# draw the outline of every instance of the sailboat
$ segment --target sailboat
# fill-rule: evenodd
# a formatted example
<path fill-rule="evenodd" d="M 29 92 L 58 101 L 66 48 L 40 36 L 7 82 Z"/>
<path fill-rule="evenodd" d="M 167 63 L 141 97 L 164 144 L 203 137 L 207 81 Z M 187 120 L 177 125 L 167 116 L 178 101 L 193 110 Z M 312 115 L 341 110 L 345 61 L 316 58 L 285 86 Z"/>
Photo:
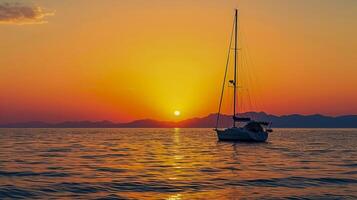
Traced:
<path fill-rule="evenodd" d="M 237 56 L 239 48 L 238 47 L 238 9 L 235 9 L 234 26 L 234 79 L 229 81 L 229 85 L 230 83 L 234 89 L 233 98 L 233 112 L 232 119 L 233 123 L 232 127 L 224 129 L 219 129 L 219 119 L 221 110 L 222 100 L 223 98 L 228 66 L 229 60 L 229 53 L 228 56 L 226 68 L 221 95 L 219 106 L 215 131 L 219 140 L 243 141 L 248 142 L 264 142 L 268 139 L 269 133 L 273 131 L 270 127 L 271 123 L 269 122 L 256 121 L 246 117 L 239 117 L 236 112 L 237 106 L 237 99 L 238 93 L 237 89 L 238 85 L 237 74 L 238 58 Z M 232 49 L 231 44 L 233 42 L 230 42 L 229 51 Z"/>

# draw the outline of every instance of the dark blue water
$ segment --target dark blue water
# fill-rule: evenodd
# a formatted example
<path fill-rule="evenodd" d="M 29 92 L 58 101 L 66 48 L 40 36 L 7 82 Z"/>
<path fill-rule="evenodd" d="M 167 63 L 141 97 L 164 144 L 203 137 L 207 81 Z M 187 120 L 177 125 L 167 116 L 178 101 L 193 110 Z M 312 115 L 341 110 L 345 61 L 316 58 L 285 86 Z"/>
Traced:
<path fill-rule="evenodd" d="M 271 135 L 267 143 L 257 144 L 217 142 L 215 133 L 210 129 L 0 129 L 0 199 L 26 198 L 39 199 L 168 199 L 313 199 L 357 199 L 357 129 L 277 129 Z"/>

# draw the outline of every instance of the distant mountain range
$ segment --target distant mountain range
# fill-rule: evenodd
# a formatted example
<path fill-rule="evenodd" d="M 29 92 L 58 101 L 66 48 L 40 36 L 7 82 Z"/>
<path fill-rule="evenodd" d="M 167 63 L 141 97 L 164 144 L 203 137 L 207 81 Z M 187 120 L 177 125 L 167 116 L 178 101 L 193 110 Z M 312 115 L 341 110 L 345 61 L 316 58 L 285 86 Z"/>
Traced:
<path fill-rule="evenodd" d="M 193 118 L 176 122 L 147 119 L 138 120 L 127 123 L 117 123 L 109 121 L 69 121 L 58 123 L 49 123 L 37 121 L 17 123 L 1 124 L 0 128 L 168 128 L 172 127 L 193 128 L 210 128 L 215 127 L 217 114 L 212 114 L 201 118 Z M 283 128 L 357 128 L 357 115 L 348 115 L 335 117 L 319 115 L 301 115 L 297 114 L 277 116 L 267 114 L 263 112 L 249 112 L 240 114 L 241 117 L 248 117 L 260 121 L 267 121 L 272 122 L 272 127 Z M 227 115 L 221 115 L 220 120 L 220 127 L 229 127 L 232 123 L 232 117 Z"/>

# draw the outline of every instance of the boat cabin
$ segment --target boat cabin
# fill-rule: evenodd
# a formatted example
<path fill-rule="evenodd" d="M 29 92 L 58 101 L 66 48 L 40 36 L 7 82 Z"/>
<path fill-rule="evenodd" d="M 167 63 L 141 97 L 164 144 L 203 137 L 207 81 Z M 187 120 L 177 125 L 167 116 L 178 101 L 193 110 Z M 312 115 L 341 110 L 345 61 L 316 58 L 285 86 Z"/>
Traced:
<path fill-rule="evenodd" d="M 249 130 L 247 131 L 258 132 L 263 132 L 264 130 L 262 126 L 259 122 L 253 121 L 251 121 L 247 123 L 244 127 L 244 129 Z"/>

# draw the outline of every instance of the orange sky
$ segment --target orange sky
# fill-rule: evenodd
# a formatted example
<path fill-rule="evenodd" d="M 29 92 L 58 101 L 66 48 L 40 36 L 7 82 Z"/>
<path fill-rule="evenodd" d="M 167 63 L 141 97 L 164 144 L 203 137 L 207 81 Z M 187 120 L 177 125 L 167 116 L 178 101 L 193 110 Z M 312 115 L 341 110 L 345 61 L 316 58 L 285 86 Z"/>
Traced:
<path fill-rule="evenodd" d="M 239 5 L 240 12 L 241 44 L 242 52 L 247 53 L 249 47 L 250 64 L 242 69 L 240 76 L 242 87 L 249 89 L 252 105 L 245 104 L 243 111 L 254 110 L 278 115 L 295 113 L 306 114 L 318 113 L 332 115 L 357 114 L 357 61 L 355 53 L 357 52 L 357 1 L 351 0 L 245 0 L 237 1 L 206 0 L 154 1 L 138 0 L 100 0 L 53 1 L 39 0 L 37 1 L 22 1 L 21 5 L 31 8 L 34 12 L 26 18 L 12 18 L 0 19 L 0 123 L 7 122 L 41 120 L 45 121 L 82 120 L 100 120 L 127 121 L 140 118 L 152 118 L 164 120 L 174 120 L 206 115 L 217 111 L 218 101 L 233 17 L 233 9 Z M 0 0 L 0 4 L 13 8 L 5 2 L 15 2 L 11 0 Z M 181 111 L 180 118 L 173 115 L 175 110 Z M 247 103 L 247 93 L 245 88 L 242 93 Z M 227 98 L 225 102 L 227 113 L 230 105 Z M 249 75 L 254 80 L 248 81 Z"/>

